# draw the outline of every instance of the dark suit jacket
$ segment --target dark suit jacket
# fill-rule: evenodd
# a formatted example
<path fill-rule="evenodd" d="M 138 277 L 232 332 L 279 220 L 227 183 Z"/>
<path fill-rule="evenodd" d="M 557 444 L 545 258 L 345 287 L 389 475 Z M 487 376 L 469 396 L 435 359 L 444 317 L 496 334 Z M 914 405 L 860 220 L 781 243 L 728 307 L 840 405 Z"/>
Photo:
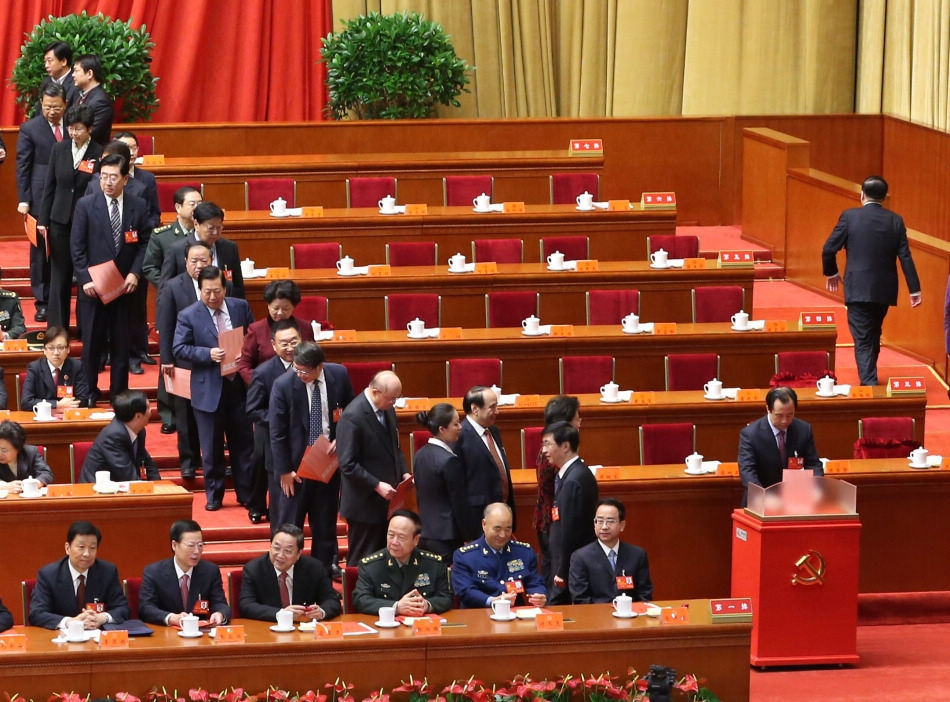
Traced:
<path fill-rule="evenodd" d="M 52 147 L 38 213 L 34 212 L 39 224 L 48 227 L 51 221 L 65 226 L 71 222 L 74 210 L 79 200 L 84 194 L 87 186 L 93 174 L 73 168 L 72 142 L 67 136 Z M 102 154 L 102 146 L 91 139 L 82 161 L 93 161 L 96 167 Z"/>
<path fill-rule="evenodd" d="M 8 397 L 5 385 L 4 378 L 4 369 L 0 366 L 0 410 L 8 409 Z"/>
<path fill-rule="evenodd" d="M 869 203 L 862 207 L 845 210 L 825 244 L 822 253 L 823 274 L 829 277 L 838 273 L 836 254 L 841 249 L 847 249 L 847 259 L 844 280 L 845 302 L 870 302 L 892 306 L 897 304 L 898 284 L 896 261 L 900 262 L 910 294 L 920 292 L 921 286 L 909 249 L 904 222 L 900 216 L 876 203 Z"/>
<path fill-rule="evenodd" d="M 225 622 L 231 618 L 231 610 L 225 599 L 220 571 L 217 565 L 205 560 L 200 560 L 192 570 L 187 605 L 182 610 L 181 593 L 173 557 L 147 565 L 144 571 L 140 592 L 139 609 L 139 618 L 144 621 L 164 625 L 166 616 L 171 613 L 177 614 L 183 611 L 193 612 L 199 598 L 207 600 L 211 613 L 220 612 L 224 617 Z"/>
<path fill-rule="evenodd" d="M 269 428 L 269 420 L 268 416 L 270 395 L 275 381 L 284 374 L 291 372 L 289 368 L 284 367 L 283 362 L 279 357 L 275 356 L 257 366 L 253 371 L 246 398 L 246 414 L 256 425 L 255 432 L 259 430 L 267 432 Z"/>
<path fill-rule="evenodd" d="M 38 571 L 37 577 L 30 604 L 29 619 L 31 625 L 53 629 L 57 629 L 63 617 L 75 617 L 80 611 L 68 563 L 68 558 L 64 557 L 45 566 Z M 117 568 L 111 563 L 103 560 L 96 560 L 86 573 L 85 598 L 88 603 L 97 599 L 104 604 L 114 623 L 123 623 L 129 616 L 129 610 L 126 598 L 121 589 Z"/>
<path fill-rule="evenodd" d="M 306 386 L 294 372 L 279 375 L 272 385 L 268 406 L 268 419 L 273 469 L 279 476 L 296 470 L 307 448 L 310 412 Z M 346 408 L 353 399 L 354 394 L 346 368 L 342 365 L 325 362 L 322 367 L 326 384 L 328 407 L 322 407 L 329 421 L 329 438 L 332 442 L 336 437 L 337 423 L 334 419 L 334 415 Z"/>
<path fill-rule="evenodd" d="M 92 280 L 87 267 L 113 260 L 123 278 L 131 272 L 141 278 L 144 254 L 151 231 L 147 218 L 145 201 L 128 193 L 123 194 L 120 245 L 117 253 L 113 243 L 109 209 L 104 196 L 100 193 L 81 198 L 76 205 L 70 238 L 71 250 L 77 285 L 81 287 Z M 131 231 L 136 231 L 138 242 L 127 244 L 125 234 Z"/>
<path fill-rule="evenodd" d="M 157 466 L 147 451 L 145 445 L 146 433 L 144 429 L 139 432 L 134 445 L 130 438 L 125 424 L 116 417 L 100 431 L 84 461 L 78 483 L 94 483 L 96 471 L 110 470 L 112 481 L 131 481 L 140 479 L 139 467 L 144 465 L 146 470 L 146 479 L 151 480 L 159 480 L 160 476 Z"/>
<path fill-rule="evenodd" d="M 110 141 L 114 113 L 113 102 L 101 85 L 98 85 L 88 91 L 85 96 L 77 96 L 77 104 L 83 104 L 91 107 L 94 115 L 94 121 L 91 131 L 92 139 L 104 146 Z"/>
<path fill-rule="evenodd" d="M 18 202 L 27 202 L 30 206 L 30 212 L 35 217 L 42 199 L 52 147 L 57 143 L 48 121 L 41 114 L 20 125 L 16 151 L 16 175 Z M 68 140 L 65 123 L 61 122 L 63 141 Z"/>
<path fill-rule="evenodd" d="M 44 357 L 28 363 L 27 373 L 21 394 L 21 406 L 24 411 L 30 411 L 34 404 L 41 400 L 48 400 L 54 408 L 58 405 L 57 393 L 47 359 Z M 66 358 L 60 373 L 59 386 L 73 386 L 73 396 L 80 402 L 80 406 L 85 407 L 88 403 L 89 389 L 81 361 L 74 358 Z"/>
<path fill-rule="evenodd" d="M 281 603 L 277 575 L 267 553 L 244 565 L 240 595 L 240 613 L 242 617 L 266 621 L 275 621 L 277 611 L 281 610 Z M 318 604 L 326 613 L 327 620 L 341 614 L 340 597 L 334 589 L 325 569 L 321 562 L 309 556 L 301 556 L 294 566 L 292 604 Z"/>
<path fill-rule="evenodd" d="M 5 605 L 0 600 L 0 632 L 5 631 L 13 626 L 13 619 L 12 615 Z"/>
<path fill-rule="evenodd" d="M 634 591 L 624 591 L 636 601 L 650 601 L 653 596 L 653 586 L 650 578 L 647 554 L 642 548 L 621 541 L 618 545 L 616 570 L 611 569 L 610 563 L 599 542 L 595 541 L 575 551 L 570 560 L 569 587 L 573 604 L 583 604 L 611 602 L 620 593 L 616 585 L 616 575 L 632 575 L 634 580 Z"/>
<path fill-rule="evenodd" d="M 224 380 L 220 371 L 220 364 L 211 361 L 210 350 L 218 346 L 218 332 L 207 306 L 199 301 L 179 312 L 174 336 L 173 351 L 176 360 L 191 363 L 192 372 L 191 379 L 192 407 L 198 411 L 212 412 L 216 411 L 220 399 L 223 382 L 233 382 Z M 242 328 L 246 331 L 253 318 L 250 307 L 245 300 L 226 296 L 225 300 L 231 320 L 232 328 Z M 244 382 L 238 378 L 235 382 Z"/>
<path fill-rule="evenodd" d="M 750 483 L 767 487 L 782 481 L 782 470 L 787 467 L 782 465 L 777 443 L 767 417 L 763 416 L 741 430 L 738 457 L 741 482 L 745 487 Z M 786 457 L 804 457 L 805 467 L 812 469 L 817 476 L 823 475 L 823 468 L 818 456 L 811 427 L 807 422 L 794 418 L 786 433 Z"/>
<path fill-rule="evenodd" d="M 232 287 L 229 294 L 242 299 L 246 297 L 244 283 L 240 265 L 240 258 L 237 244 L 233 241 L 221 238 L 215 243 L 215 251 L 217 258 L 217 266 L 225 271 L 231 277 L 229 281 Z M 186 271 L 185 262 L 185 252 L 188 245 L 197 240 L 194 233 L 188 236 L 177 240 L 171 246 L 163 260 L 160 281 L 162 283 L 177 275 Z"/>
<path fill-rule="evenodd" d="M 71 72 L 72 68 L 71 65 L 65 76 L 60 84 L 64 91 L 67 107 L 78 104 L 79 92 L 75 85 Z M 41 109 L 43 91 L 50 82 L 54 82 L 53 78 L 47 75 L 42 81 L 38 92 L 40 96 L 33 110 L 33 116 L 37 115 L 42 116 Z M 65 136 L 65 126 L 64 128 L 64 138 Z"/>
<path fill-rule="evenodd" d="M 489 504 L 502 501 L 502 490 L 498 468 L 485 442 L 479 435 L 468 419 L 463 419 L 460 437 L 454 448 L 455 452 L 462 460 L 465 470 L 467 495 L 471 513 L 470 522 L 480 525 L 484 508 Z M 515 514 L 514 495 L 510 472 L 510 468 L 499 431 L 495 425 L 489 428 L 505 466 L 508 477 L 508 502 L 513 514 L 513 529 L 517 529 Z M 478 537 L 478 528 L 472 533 L 463 536 L 467 541 Z"/>
<path fill-rule="evenodd" d="M 156 306 L 156 325 L 159 332 L 159 346 L 161 363 L 165 364 L 174 363 L 173 342 L 179 313 L 183 310 L 198 302 L 199 298 L 192 279 L 186 272 L 172 278 L 160 289 Z M 182 360 L 181 367 L 191 368 L 190 364 Z"/>
<path fill-rule="evenodd" d="M 49 485 L 55 481 L 52 470 L 43 458 L 37 447 L 27 444 L 18 452 L 16 475 L 9 475 L 9 468 L 5 465 L 0 466 L 0 481 L 9 482 L 32 477 L 39 480 L 45 485 Z"/>
<path fill-rule="evenodd" d="M 595 477 L 582 459 L 578 458 L 570 466 L 565 473 L 555 494 L 554 506 L 558 511 L 558 520 L 552 520 L 550 535 L 550 548 L 552 556 L 552 574 L 568 580 L 570 558 L 574 551 L 596 539 L 593 523 L 598 499 L 598 488 Z"/>
<path fill-rule="evenodd" d="M 125 187 L 125 192 L 140 198 L 146 202 L 147 208 L 147 217 L 149 229 L 153 230 L 160 225 L 161 213 L 157 195 L 157 185 L 154 175 L 136 167 L 134 179 L 130 176 Z M 86 188 L 85 195 L 102 193 L 101 186 L 98 179 L 92 178 Z"/>
<path fill-rule="evenodd" d="M 459 540 L 479 529 L 479 524 L 473 524 L 471 511 L 467 499 L 464 466 L 459 457 L 434 444 L 425 444 L 414 456 L 413 471 L 420 516 L 422 520 L 422 537 L 426 539 L 447 540 Z"/>
<path fill-rule="evenodd" d="M 245 337 L 241 357 L 238 362 L 239 371 L 247 384 L 251 382 L 252 371 L 261 364 L 275 356 L 271 339 L 272 320 L 268 314 L 265 317 L 252 323 L 249 327 Z M 302 341 L 313 341 L 313 332 L 310 321 L 291 317 L 297 321 L 300 328 L 300 333 Z"/>
<path fill-rule="evenodd" d="M 395 487 L 408 470 L 399 445 L 395 412 L 391 408 L 385 412 L 387 426 L 383 427 L 378 420 L 374 410 L 365 393 L 361 391 L 348 405 L 342 415 L 337 427 L 337 445 L 342 483 L 340 514 L 347 519 L 372 524 L 381 524 L 387 521 L 389 502 L 374 491 L 379 482 L 384 481 Z"/>

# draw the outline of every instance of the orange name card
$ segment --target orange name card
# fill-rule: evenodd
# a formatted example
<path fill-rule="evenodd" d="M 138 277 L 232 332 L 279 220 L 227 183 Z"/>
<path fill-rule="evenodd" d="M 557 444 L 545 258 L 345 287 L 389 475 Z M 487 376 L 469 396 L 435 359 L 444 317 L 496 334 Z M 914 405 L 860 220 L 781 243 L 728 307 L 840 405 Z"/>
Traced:
<path fill-rule="evenodd" d="M 564 628 L 563 614 L 560 612 L 552 612 L 550 613 L 539 613 L 536 617 L 536 627 L 538 631 L 562 631 Z"/>
<path fill-rule="evenodd" d="M 23 651 L 27 650 L 28 642 L 26 635 L 18 633 L 0 635 L 0 652 L 4 652 Z"/>
<path fill-rule="evenodd" d="M 47 497 L 68 497 L 73 495 L 73 484 L 52 484 L 47 487 Z"/>
<path fill-rule="evenodd" d="M 630 204 L 629 200 L 608 200 L 608 210 L 613 211 L 626 211 L 630 209 Z"/>
<path fill-rule="evenodd" d="M 950 470 L 950 456 L 946 456 L 948 457 L 943 457 L 941 462 L 940 469 L 945 470 Z"/>
<path fill-rule="evenodd" d="M 515 407 L 541 407 L 541 398 L 539 394 L 520 394 L 515 399 Z"/>
<path fill-rule="evenodd" d="M 163 154 L 151 154 L 142 156 L 142 164 L 146 166 L 165 165 L 165 158 Z"/>
<path fill-rule="evenodd" d="M 658 322 L 654 324 L 654 335 L 671 335 L 676 334 L 677 326 L 675 322 Z"/>
<path fill-rule="evenodd" d="M 427 617 L 413 619 L 413 635 L 430 636 L 440 636 L 442 633 L 441 621 L 439 619 Z"/>
<path fill-rule="evenodd" d="M 799 317 L 799 327 L 802 329 L 813 327 L 827 327 L 836 325 L 836 321 L 835 312 L 831 311 L 809 312 L 802 311 Z"/>
<path fill-rule="evenodd" d="M 343 622 L 317 622 L 314 631 L 314 639 L 343 639 Z"/>
<path fill-rule="evenodd" d="M 685 258 L 683 266 L 684 270 L 704 270 L 706 267 L 706 259 L 702 258 Z"/>
<path fill-rule="evenodd" d="M 753 402 L 764 401 L 765 393 L 766 391 L 759 389 L 739 389 L 737 393 L 737 402 Z"/>
<path fill-rule="evenodd" d="M 431 405 L 428 397 L 414 397 L 412 398 L 406 398 L 405 408 L 409 410 L 416 411 L 428 410 L 431 406 Z"/>
<path fill-rule="evenodd" d="M 754 252 L 747 250 L 741 250 L 739 251 L 720 251 L 718 260 L 720 265 L 725 266 L 749 266 L 754 265 Z"/>
<path fill-rule="evenodd" d="M 370 265 L 368 268 L 368 275 L 371 277 L 387 277 L 391 276 L 391 267 L 387 264 L 380 264 L 378 265 Z"/>
<path fill-rule="evenodd" d="M 656 396 L 654 391 L 642 391 L 640 392 L 633 392 L 631 396 L 631 404 L 638 405 L 652 405 L 656 404 Z"/>
<path fill-rule="evenodd" d="M 268 279 L 285 279 L 290 277 L 290 269 L 285 267 L 267 267 L 265 277 Z"/>
<path fill-rule="evenodd" d="M 230 625 L 226 626 L 217 626 L 215 640 L 218 643 L 244 643 L 246 639 L 245 627 L 242 625 Z"/>
<path fill-rule="evenodd" d="M 659 192 L 645 192 L 641 194 L 641 206 L 645 208 L 655 208 L 676 207 L 676 197 L 675 192 L 669 191 L 661 191 Z"/>
<path fill-rule="evenodd" d="M 496 274 L 498 270 L 496 262 L 490 261 L 492 262 L 476 262 L 474 270 L 475 274 Z"/>
<path fill-rule="evenodd" d="M 677 607 L 663 608 L 661 615 L 661 623 L 668 625 L 677 625 L 688 624 L 689 618 L 689 612 L 688 607 L 684 606 Z"/>
<path fill-rule="evenodd" d="M 462 327 L 440 327 L 439 334 L 439 338 L 445 340 L 462 340 Z"/>
<path fill-rule="evenodd" d="M 849 397 L 859 399 L 873 399 L 873 388 L 870 386 L 852 386 L 850 390 Z"/>
<path fill-rule="evenodd" d="M 103 631 L 100 633 L 99 648 L 128 648 L 129 642 L 128 631 L 124 630 L 114 630 L 112 631 Z"/>
<path fill-rule="evenodd" d="M 769 332 L 788 332 L 788 324 L 787 320 L 766 320 L 764 326 L 764 331 Z"/>
<path fill-rule="evenodd" d="M 412 203 L 406 205 L 406 215 L 427 215 L 427 204 L 421 203 Z"/>
<path fill-rule="evenodd" d="M 9 339 L 3 342 L 3 351 L 27 351 L 28 349 L 27 339 Z"/>
<path fill-rule="evenodd" d="M 72 408 L 64 410 L 64 420 L 78 420 L 87 419 L 93 410 L 89 408 Z"/>
<path fill-rule="evenodd" d="M 324 210 L 323 206 L 311 206 L 307 207 L 301 207 L 301 216 L 307 218 L 318 218 L 324 216 Z"/>
<path fill-rule="evenodd" d="M 352 342 L 356 342 L 356 330 L 349 330 L 341 329 L 339 330 L 334 330 L 332 341 Z"/>
<path fill-rule="evenodd" d="M 507 202 L 503 203 L 503 213 L 525 213 L 525 203 L 522 201 L 516 201 L 514 202 Z"/>
<path fill-rule="evenodd" d="M 824 471 L 826 474 L 835 473 L 844 473 L 848 472 L 850 464 L 848 460 L 829 460 L 824 467 Z"/>
<path fill-rule="evenodd" d="M 599 262 L 595 259 L 589 259 L 585 260 L 576 260 L 576 272 L 597 272 L 599 269 Z"/>
<path fill-rule="evenodd" d="M 739 474 L 738 462 L 721 462 L 717 470 L 717 474 L 725 476 L 738 476 Z"/>
<path fill-rule="evenodd" d="M 596 480 L 620 480 L 620 467 L 602 467 L 597 469 L 596 474 Z"/>
<path fill-rule="evenodd" d="M 574 337 L 574 329 L 573 325 L 551 325 L 551 337 Z"/>
<path fill-rule="evenodd" d="M 604 150 L 603 139 L 593 139 L 571 139 L 569 143 L 569 155 L 576 156 L 603 155 Z"/>
<path fill-rule="evenodd" d="M 887 382 L 887 391 L 889 396 L 892 394 L 925 394 L 927 388 L 925 378 L 920 376 L 910 376 L 906 377 L 890 377 Z"/>
<path fill-rule="evenodd" d="M 129 486 L 130 490 L 129 489 L 130 494 L 154 494 L 155 490 L 154 483 L 147 481 L 140 481 L 136 482 L 131 482 Z"/>

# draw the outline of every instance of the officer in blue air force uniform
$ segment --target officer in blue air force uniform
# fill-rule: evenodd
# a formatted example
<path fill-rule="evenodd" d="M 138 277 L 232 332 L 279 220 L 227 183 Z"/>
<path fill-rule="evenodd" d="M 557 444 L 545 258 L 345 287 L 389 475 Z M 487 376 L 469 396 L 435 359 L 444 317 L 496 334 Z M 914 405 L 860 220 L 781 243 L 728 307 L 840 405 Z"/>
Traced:
<path fill-rule="evenodd" d="M 512 540 L 512 514 L 509 505 L 500 502 L 487 505 L 482 522 L 483 536 L 455 551 L 453 558 L 452 581 L 453 589 L 463 607 L 474 608 L 490 607 L 495 599 L 508 599 L 513 605 L 519 602 L 542 607 L 547 601 L 545 584 L 538 571 L 536 555 L 527 543 Z"/>

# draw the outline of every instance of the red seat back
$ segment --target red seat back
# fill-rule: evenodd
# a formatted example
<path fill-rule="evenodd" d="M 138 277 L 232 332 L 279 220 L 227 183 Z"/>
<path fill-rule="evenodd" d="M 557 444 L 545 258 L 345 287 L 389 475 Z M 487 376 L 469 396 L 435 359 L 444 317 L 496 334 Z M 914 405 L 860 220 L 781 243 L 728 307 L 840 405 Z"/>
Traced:
<path fill-rule="evenodd" d="M 541 263 L 547 262 L 547 256 L 557 251 L 565 255 L 565 260 L 583 260 L 589 258 L 589 238 L 586 236 L 557 236 L 553 237 L 547 237 L 540 240 L 541 256 Z"/>
<path fill-rule="evenodd" d="M 486 324 L 489 328 L 512 327 L 521 327 L 523 320 L 532 315 L 539 316 L 539 294 L 533 291 L 500 291 L 486 294 Z"/>
<path fill-rule="evenodd" d="M 470 388 L 477 385 L 502 387 L 502 360 L 497 358 L 464 358 L 446 360 L 447 380 L 447 397 L 463 397 Z"/>
<path fill-rule="evenodd" d="M 379 200 L 387 196 L 391 196 L 398 199 L 396 189 L 398 185 L 395 177 L 355 177 L 346 179 L 346 186 L 347 206 L 351 208 L 370 207 L 378 209 Z"/>
<path fill-rule="evenodd" d="M 592 325 L 620 325 L 622 319 L 631 313 L 639 315 L 639 291 L 631 289 L 625 290 L 592 290 L 587 292 L 587 324 Z"/>
<path fill-rule="evenodd" d="M 443 188 L 444 204 L 448 206 L 473 206 L 473 199 L 483 193 L 493 197 L 493 177 L 489 175 L 457 175 L 443 177 Z"/>
<path fill-rule="evenodd" d="M 394 363 L 385 361 L 373 362 L 348 362 L 344 361 L 343 364 L 347 371 L 351 381 L 351 384 L 355 392 L 359 392 L 366 388 L 377 373 L 387 370 L 394 370 Z"/>
<path fill-rule="evenodd" d="M 744 289 L 739 286 L 707 286 L 690 290 L 693 297 L 693 323 L 703 323 L 730 322 L 732 315 L 744 308 Z"/>
<path fill-rule="evenodd" d="M 429 241 L 425 242 L 390 242 L 386 244 L 386 262 L 392 266 L 429 266 L 438 264 L 437 255 L 438 247 L 435 242 Z"/>
<path fill-rule="evenodd" d="M 342 248 L 339 242 L 315 242 L 313 243 L 299 243 L 290 246 L 290 254 L 291 268 L 307 269 L 312 268 L 336 268 L 337 261 L 342 257 Z"/>
<path fill-rule="evenodd" d="M 691 454 L 695 449 L 695 425 L 687 423 L 673 423 L 671 424 L 644 424 L 639 427 L 641 464 L 645 465 L 682 463 L 687 455 Z"/>
<path fill-rule="evenodd" d="M 576 205 L 576 197 L 585 192 L 591 193 L 595 200 L 599 200 L 599 175 L 595 173 L 555 173 L 550 176 L 550 200 L 552 204 L 569 204 Z"/>
<path fill-rule="evenodd" d="M 245 181 L 245 209 L 250 210 L 270 210 L 270 203 L 279 197 L 284 199 L 289 207 L 296 207 L 296 180 L 288 178 L 259 178 Z"/>
<path fill-rule="evenodd" d="M 699 238 L 694 235 L 652 235 L 648 237 L 648 254 L 651 254 L 660 249 L 665 250 L 671 259 L 695 258 L 699 256 Z"/>
<path fill-rule="evenodd" d="M 481 239 L 473 241 L 472 257 L 474 261 L 479 262 L 492 261 L 498 263 L 523 263 L 523 243 L 521 239 Z"/>
<path fill-rule="evenodd" d="M 387 330 L 406 330 L 407 323 L 417 318 L 424 320 L 426 328 L 440 326 L 440 296 L 436 294 L 418 293 L 398 293 L 384 296 L 386 326 Z"/>
<path fill-rule="evenodd" d="M 665 357 L 666 375 L 666 390 L 671 391 L 702 390 L 704 386 L 709 380 L 719 377 L 719 354 L 711 353 L 709 354 L 670 354 Z"/>
<path fill-rule="evenodd" d="M 601 355 L 594 356 L 565 356 L 559 359 L 560 385 L 561 394 L 575 395 L 576 394 L 599 393 L 601 386 L 613 380 L 615 364 L 613 356 Z"/>

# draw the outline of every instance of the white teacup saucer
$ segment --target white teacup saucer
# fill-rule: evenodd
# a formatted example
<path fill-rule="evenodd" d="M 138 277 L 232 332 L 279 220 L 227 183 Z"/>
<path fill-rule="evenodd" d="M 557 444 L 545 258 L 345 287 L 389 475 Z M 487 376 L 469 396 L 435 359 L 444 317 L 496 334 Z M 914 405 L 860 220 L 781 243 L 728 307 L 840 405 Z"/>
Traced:
<path fill-rule="evenodd" d="M 284 218 L 292 216 L 291 213 L 285 210 L 283 213 L 277 213 L 272 211 L 269 213 L 271 217 L 280 218 Z"/>
<path fill-rule="evenodd" d="M 293 625 L 287 628 L 281 627 L 275 624 L 268 627 L 272 632 L 279 633 L 290 633 L 296 631 L 296 629 Z"/>
<path fill-rule="evenodd" d="M 522 333 L 522 334 L 526 336 L 538 336 L 545 335 L 545 332 L 541 330 L 535 331 L 537 332 L 531 332 L 523 328 Z"/>
<path fill-rule="evenodd" d="M 634 612 L 630 612 L 629 614 L 622 614 L 616 611 L 611 612 L 613 617 L 623 619 L 630 619 L 638 617 L 638 613 Z"/>
<path fill-rule="evenodd" d="M 816 391 L 816 393 L 815 393 L 817 397 L 828 398 L 834 397 L 836 393 L 833 392 L 829 393 L 824 393 L 820 391 Z"/>
<path fill-rule="evenodd" d="M 585 212 L 594 211 L 598 209 L 593 206 L 589 207 L 586 207 L 576 206 L 576 210 L 581 212 Z"/>
<path fill-rule="evenodd" d="M 345 272 L 338 269 L 337 275 L 347 277 L 357 276 L 360 275 L 360 272 L 356 270 L 353 270 L 349 272 Z"/>
<path fill-rule="evenodd" d="M 753 328 L 750 326 L 745 327 L 741 328 L 731 324 L 730 329 L 734 331 L 738 331 L 743 332 L 752 330 Z"/>
<path fill-rule="evenodd" d="M 724 394 L 717 396 L 712 396 L 708 394 L 704 394 L 704 399 L 714 401 L 724 400 L 728 397 Z"/>
<path fill-rule="evenodd" d="M 611 404 L 621 403 L 625 401 L 623 398 L 619 397 L 611 399 L 606 398 L 602 396 L 600 398 L 600 402 Z"/>
<path fill-rule="evenodd" d="M 666 269 L 674 267 L 668 263 L 664 265 L 658 265 L 654 263 L 650 263 L 649 268 L 653 269 L 663 270 Z"/>
<path fill-rule="evenodd" d="M 490 207 L 484 209 L 480 209 L 476 207 L 473 207 L 473 212 L 481 214 L 494 212 L 493 211 Z"/>
<path fill-rule="evenodd" d="M 925 469 L 930 467 L 931 466 L 927 463 L 921 464 L 914 463 L 913 461 L 909 461 L 908 466 L 915 469 Z"/>
<path fill-rule="evenodd" d="M 502 616 L 495 614 L 490 614 L 490 619 L 500 622 L 506 622 L 515 620 L 518 618 L 516 614 L 510 612 L 508 616 Z"/>
<path fill-rule="evenodd" d="M 414 340 L 420 340 L 425 339 L 429 336 L 425 332 L 419 335 L 412 334 L 407 332 L 407 337 Z"/>
<path fill-rule="evenodd" d="M 203 636 L 203 632 L 199 631 L 194 633 L 187 633 L 183 631 L 177 631 L 177 635 L 182 638 L 199 638 Z"/>
<path fill-rule="evenodd" d="M 391 211 L 385 211 L 379 208 L 378 213 L 381 215 L 385 215 L 387 216 L 400 214 L 399 210 L 395 209 Z"/>
<path fill-rule="evenodd" d="M 701 468 L 698 470 L 694 470 L 687 468 L 685 470 L 684 468 L 684 473 L 691 475 L 702 475 L 706 473 L 706 471 Z"/>
<path fill-rule="evenodd" d="M 400 627 L 400 622 L 384 623 L 379 620 L 374 622 L 374 625 L 383 628 L 396 628 Z"/>
<path fill-rule="evenodd" d="M 562 272 L 570 270 L 567 266 L 555 267 L 547 264 L 546 269 L 551 272 Z"/>

